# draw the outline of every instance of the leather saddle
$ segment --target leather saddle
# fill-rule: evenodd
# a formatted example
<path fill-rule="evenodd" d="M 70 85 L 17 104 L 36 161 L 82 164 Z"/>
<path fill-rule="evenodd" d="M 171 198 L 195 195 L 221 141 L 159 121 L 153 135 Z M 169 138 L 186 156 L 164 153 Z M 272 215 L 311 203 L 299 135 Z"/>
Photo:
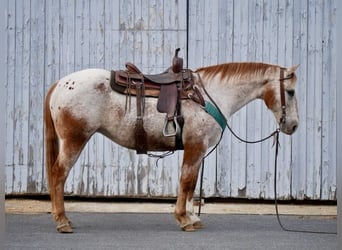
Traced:
<path fill-rule="evenodd" d="M 194 81 L 192 71 L 188 69 L 183 69 L 183 59 L 178 57 L 179 47 L 175 52 L 172 62 L 172 66 L 162 73 L 153 75 L 147 74 L 143 74 L 133 63 L 126 63 L 126 70 L 111 71 L 111 77 L 110 84 L 113 90 L 126 95 L 126 99 L 136 95 L 137 109 L 136 142 L 137 153 L 146 153 L 147 143 L 145 133 L 143 127 L 144 97 L 153 97 L 158 98 L 157 106 L 157 110 L 162 113 L 166 113 L 166 116 L 163 131 L 163 135 L 167 137 L 176 136 L 176 149 L 183 149 L 181 138 L 182 129 L 184 122 L 181 113 L 181 99 L 189 99 L 190 95 L 196 101 L 204 106 L 204 100 L 197 88 L 194 88 Z M 127 99 L 126 100 L 126 111 L 127 109 Z"/>
<path fill-rule="evenodd" d="M 126 70 L 112 71 L 112 78 L 111 85 L 112 89 L 116 91 L 124 94 L 133 95 L 137 95 L 137 89 L 140 85 L 144 85 L 144 95 L 150 97 L 159 97 L 159 102 L 163 102 L 166 99 L 173 99 L 177 96 L 175 90 L 171 95 L 163 96 L 163 89 L 172 88 L 173 90 L 176 85 L 182 84 L 182 88 L 186 89 L 192 85 L 193 85 L 192 73 L 191 70 L 183 69 L 183 59 L 177 56 L 180 49 L 178 48 L 175 53 L 172 66 L 165 71 L 161 73 L 152 75 L 148 74 L 143 74 L 134 64 L 127 62 L 125 66 L 126 66 Z M 162 110 L 159 112 L 163 112 L 166 110 Z M 170 89 L 169 92 L 173 92 Z M 162 107 L 159 108 L 163 109 Z"/>

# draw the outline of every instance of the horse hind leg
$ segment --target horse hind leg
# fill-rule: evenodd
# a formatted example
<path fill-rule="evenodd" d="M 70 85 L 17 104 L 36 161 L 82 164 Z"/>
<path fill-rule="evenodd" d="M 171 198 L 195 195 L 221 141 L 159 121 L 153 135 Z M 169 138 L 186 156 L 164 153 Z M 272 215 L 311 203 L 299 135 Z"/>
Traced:
<path fill-rule="evenodd" d="M 58 223 L 57 228 L 57 232 L 67 233 L 71 233 L 73 232 L 72 228 L 72 224 L 65 214 L 64 199 L 64 189 L 65 181 L 68 175 L 69 171 L 65 170 L 69 167 L 66 167 L 61 160 L 61 155 L 59 155 L 57 160 L 53 166 L 51 173 L 50 184 L 49 182 L 50 189 L 50 193 L 52 205 L 52 215 L 55 220 Z"/>
<path fill-rule="evenodd" d="M 192 145 L 184 146 L 184 155 L 182 168 L 181 173 L 179 192 L 176 205 L 175 212 L 175 217 L 179 224 L 182 230 L 187 232 L 191 232 L 203 227 L 202 223 L 200 221 L 199 217 L 195 215 L 193 208 L 193 196 L 197 181 L 199 170 L 201 165 L 201 161 L 205 153 L 207 148 L 204 144 L 199 143 L 194 146 Z"/>
<path fill-rule="evenodd" d="M 94 131 L 94 130 L 87 127 L 87 123 L 82 120 L 74 118 L 66 109 L 59 114 L 58 124 L 56 122 L 56 136 L 58 133 L 59 143 L 59 150 L 57 158 L 52 167 L 48 167 L 49 182 L 51 197 L 53 218 L 58 222 L 57 231 L 63 233 L 69 233 L 73 232 L 71 223 L 65 214 L 64 199 L 64 186 L 68 175 L 72 167 L 78 158 L 80 153 Z"/>
<path fill-rule="evenodd" d="M 82 140 L 78 139 L 77 141 L 70 139 L 68 140 L 62 140 L 59 154 L 57 159 L 51 171 L 51 181 L 50 185 L 51 199 L 53 211 L 52 212 L 53 216 L 57 223 L 57 231 L 61 233 L 72 233 L 73 231 L 71 222 L 68 218 L 65 213 L 64 198 L 64 190 L 65 182 L 72 167 L 76 161 L 87 140 L 85 139 Z"/>
<path fill-rule="evenodd" d="M 55 82 L 49 90 L 46 97 L 44 111 L 45 135 L 45 159 L 46 171 L 50 193 L 52 208 L 52 215 L 58 224 L 57 229 L 59 232 L 70 233 L 73 231 L 71 221 L 65 216 L 64 199 L 64 187 L 66 179 L 72 167 L 76 161 L 81 151 L 88 140 L 95 130 L 87 127 L 87 122 L 79 118 L 75 118 L 71 112 L 67 108 L 58 111 L 58 112 L 53 119 L 51 111 L 53 108 L 50 103 L 52 94 L 57 85 Z"/>

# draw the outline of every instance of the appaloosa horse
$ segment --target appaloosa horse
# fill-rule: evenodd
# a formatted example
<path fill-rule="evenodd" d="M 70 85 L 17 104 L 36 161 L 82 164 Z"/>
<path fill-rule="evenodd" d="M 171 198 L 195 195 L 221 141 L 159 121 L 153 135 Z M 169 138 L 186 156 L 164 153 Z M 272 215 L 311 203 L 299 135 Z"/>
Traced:
<path fill-rule="evenodd" d="M 136 139 L 133 132 L 136 121 L 136 111 L 133 105 L 130 113 L 125 110 L 126 96 L 112 90 L 110 86 L 110 71 L 99 69 L 86 69 L 69 75 L 59 80 L 51 86 L 46 96 L 45 110 L 46 169 L 51 197 L 53 218 L 58 222 L 57 228 L 58 232 L 69 233 L 73 231 L 71 223 L 65 214 L 64 201 L 64 185 L 69 172 L 76 161 L 81 151 L 92 135 L 97 132 L 101 133 L 120 145 L 130 149 L 135 149 Z M 267 107 L 273 112 L 282 132 L 291 135 L 296 129 L 298 124 L 297 101 L 295 96 L 296 70 L 297 66 L 286 68 L 275 65 L 259 63 L 229 63 L 200 68 L 192 73 L 196 83 L 205 100 L 209 100 L 208 93 L 227 119 L 242 107 L 254 99 L 263 99 Z M 192 202 L 201 162 L 208 149 L 218 143 L 223 129 L 211 115 L 204 111 L 202 106 L 188 99 L 181 101 L 181 110 L 184 120 L 182 139 L 184 150 L 184 156 L 182 165 L 179 190 L 174 215 L 182 230 L 187 231 L 193 231 L 203 226 L 199 217 L 195 215 Z M 144 128 L 147 137 L 148 151 L 160 151 L 173 150 L 175 146 L 175 138 L 162 136 L 165 116 L 156 110 L 157 98 L 146 98 L 144 112 Z"/>

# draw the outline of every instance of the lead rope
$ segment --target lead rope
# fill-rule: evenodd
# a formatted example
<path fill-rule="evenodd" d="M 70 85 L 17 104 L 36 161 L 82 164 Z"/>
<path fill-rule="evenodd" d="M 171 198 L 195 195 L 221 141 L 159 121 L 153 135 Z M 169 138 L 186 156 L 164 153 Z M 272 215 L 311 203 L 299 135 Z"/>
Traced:
<path fill-rule="evenodd" d="M 309 233 L 318 234 L 333 234 L 333 235 L 337 234 L 337 232 L 317 231 L 308 230 L 304 230 L 290 229 L 284 226 L 281 221 L 278 209 L 277 189 L 277 177 L 276 179 L 277 173 L 277 163 L 279 144 L 279 130 L 277 130 L 276 137 L 276 142 L 275 157 L 274 168 L 275 172 L 274 177 L 274 194 L 276 215 L 278 223 L 282 229 L 283 230 L 289 232 Z"/>
<path fill-rule="evenodd" d="M 244 140 L 235 134 L 232 130 L 228 123 L 226 124 L 231 133 L 238 139 L 246 143 L 257 143 L 262 142 L 274 136 L 274 140 L 273 145 L 275 144 L 276 146 L 275 150 L 274 169 L 274 201 L 276 213 L 277 220 L 282 230 L 289 232 L 309 233 L 322 234 L 332 234 L 336 235 L 338 233 L 337 232 L 315 231 L 308 230 L 304 230 L 290 229 L 284 226 L 280 219 L 279 208 L 278 210 L 277 188 L 277 163 L 279 148 L 279 138 L 280 128 L 276 129 L 273 133 L 266 137 L 256 141 L 252 141 Z M 203 182 L 204 164 L 204 160 L 208 155 L 214 151 L 218 145 L 217 143 L 216 146 L 203 158 L 202 163 L 201 175 L 200 184 L 199 205 L 198 212 L 198 216 L 200 216 L 201 212 L 202 190 Z M 222 134 L 221 137 L 222 139 Z"/>

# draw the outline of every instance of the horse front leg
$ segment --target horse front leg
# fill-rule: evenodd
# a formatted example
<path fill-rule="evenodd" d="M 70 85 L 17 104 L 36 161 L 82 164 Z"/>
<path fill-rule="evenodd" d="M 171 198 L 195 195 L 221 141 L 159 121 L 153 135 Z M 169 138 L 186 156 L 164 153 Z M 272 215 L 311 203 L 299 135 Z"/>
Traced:
<path fill-rule="evenodd" d="M 202 223 L 200 218 L 196 214 L 194 210 L 193 201 L 194 203 L 193 196 L 193 191 L 192 194 L 189 194 L 186 203 L 186 208 L 187 214 L 190 218 L 192 222 L 194 229 L 201 229 L 205 226 Z"/>
<path fill-rule="evenodd" d="M 181 173 L 180 184 L 175 211 L 175 217 L 180 225 L 181 229 L 188 232 L 195 231 L 195 229 L 202 228 L 202 224 L 200 221 L 199 217 L 195 215 L 193 208 L 193 196 L 197 181 L 202 159 L 206 151 L 207 147 L 203 144 L 197 144 L 195 145 L 184 145 L 184 155 L 182 168 Z"/>

